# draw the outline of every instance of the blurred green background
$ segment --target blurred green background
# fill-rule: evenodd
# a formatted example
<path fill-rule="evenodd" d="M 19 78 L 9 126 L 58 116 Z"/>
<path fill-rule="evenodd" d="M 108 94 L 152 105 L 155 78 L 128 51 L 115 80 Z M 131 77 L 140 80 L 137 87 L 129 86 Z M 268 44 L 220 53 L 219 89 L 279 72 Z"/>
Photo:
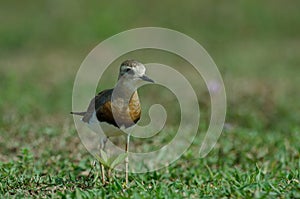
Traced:
<path fill-rule="evenodd" d="M 83 1 L 2 1 L 0 9 L 0 80 L 1 142 L 2 150 L 7 151 L 15 144 L 17 148 L 31 144 L 31 140 L 22 140 L 18 145 L 14 142 L 21 135 L 17 132 L 13 132 L 11 125 L 15 128 L 19 125 L 25 125 L 34 126 L 41 123 L 52 126 L 61 125 L 70 120 L 68 113 L 71 109 L 71 103 L 72 85 L 78 68 L 85 57 L 99 42 L 113 35 L 125 30 L 138 27 L 155 26 L 173 29 L 184 33 L 192 37 L 202 44 L 217 64 L 224 79 L 227 93 L 228 103 L 227 123 L 245 128 L 275 130 L 285 133 L 299 122 L 299 84 L 300 60 L 299 56 L 300 48 L 300 12 L 298 12 L 299 1 L 243 1 L 213 1 L 190 1 L 189 3 L 168 1 L 147 3 L 142 1 L 87 2 Z M 114 84 L 110 82 L 102 87 L 110 87 Z M 32 132 L 33 136 L 37 136 L 36 132 Z"/>
<path fill-rule="evenodd" d="M 290 145 L 299 135 L 300 113 L 300 96 L 299 92 L 300 78 L 300 1 L 292 0 L 258 0 L 220 1 L 216 0 L 206 1 L 176 1 L 171 0 L 159 1 L 86 1 L 56 0 L 34 1 L 11 1 L 1 0 L 0 7 L 0 162 L 13 159 L 22 147 L 30 147 L 38 158 L 42 153 L 67 153 L 77 157 L 84 150 L 75 131 L 72 119 L 68 114 L 71 109 L 72 86 L 77 71 L 84 58 L 98 43 L 111 36 L 125 30 L 138 27 L 155 26 L 173 29 L 186 34 L 198 41 L 208 52 L 217 64 L 224 79 L 227 95 L 228 105 L 225 134 L 231 131 L 243 130 L 234 135 L 235 140 L 239 135 L 254 132 L 258 141 L 262 134 L 275 135 L 281 140 L 287 140 Z M 207 100 L 199 101 L 204 106 L 210 106 Z M 226 141 L 226 134 L 220 138 Z M 247 142 L 247 136 L 241 143 Z M 110 83 L 102 87 L 114 85 Z"/>
<path fill-rule="evenodd" d="M 173 29 L 184 33 L 192 37 L 202 44 L 217 64 L 224 79 L 228 100 L 228 123 L 248 128 L 263 128 L 274 129 L 278 127 L 281 132 L 288 131 L 291 126 L 299 121 L 299 74 L 300 30 L 298 6 L 299 1 L 276 1 L 239 1 L 235 2 L 215 1 L 190 1 L 189 3 L 168 1 L 147 3 L 142 1 L 87 2 L 83 1 L 29 1 L 25 2 L 11 1 L 2 1 L 0 9 L 0 88 L 1 93 L 0 104 L 2 128 L 1 142 L 5 149 L 10 149 L 7 139 L 14 143 L 19 134 L 15 133 L 15 137 L 10 135 L 11 127 L 3 128 L 7 122 L 19 124 L 15 120 L 26 120 L 33 125 L 40 122 L 49 122 L 53 118 L 59 125 L 70 119 L 68 113 L 71 108 L 71 102 L 72 82 L 81 63 L 90 50 L 103 40 L 122 31 L 136 27 L 155 26 Z M 26 145 L 26 141 L 21 141 L 20 146 Z M 111 87 L 113 83 L 102 87 Z"/>

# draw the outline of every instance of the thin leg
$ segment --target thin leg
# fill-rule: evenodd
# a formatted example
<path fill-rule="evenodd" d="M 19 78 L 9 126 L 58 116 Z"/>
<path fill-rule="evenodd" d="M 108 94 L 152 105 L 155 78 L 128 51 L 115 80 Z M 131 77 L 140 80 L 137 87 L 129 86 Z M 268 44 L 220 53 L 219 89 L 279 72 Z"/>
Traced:
<path fill-rule="evenodd" d="M 102 184 L 104 185 L 106 183 L 105 178 L 105 170 L 104 165 L 100 163 L 101 171 Z M 106 136 L 105 138 L 101 139 L 100 148 L 101 149 L 104 151 L 105 150 L 105 146 L 108 139 Z"/>
<path fill-rule="evenodd" d="M 89 179 L 92 174 L 93 169 L 96 167 L 96 160 L 94 160 L 92 164 L 92 168 L 90 170 L 88 174 L 88 177 Z"/>
<path fill-rule="evenodd" d="M 101 169 L 101 176 L 102 184 L 104 185 L 106 183 L 105 178 L 105 172 L 104 165 L 100 163 Z"/>
<path fill-rule="evenodd" d="M 128 134 L 126 138 L 126 141 L 125 150 L 127 154 L 127 156 L 125 160 L 125 184 L 128 185 L 128 178 L 129 162 L 129 158 L 128 156 L 129 148 L 130 134 Z"/>
<path fill-rule="evenodd" d="M 102 139 L 102 143 L 103 145 L 102 150 L 105 151 L 106 144 L 109 138 L 110 137 L 106 137 Z"/>

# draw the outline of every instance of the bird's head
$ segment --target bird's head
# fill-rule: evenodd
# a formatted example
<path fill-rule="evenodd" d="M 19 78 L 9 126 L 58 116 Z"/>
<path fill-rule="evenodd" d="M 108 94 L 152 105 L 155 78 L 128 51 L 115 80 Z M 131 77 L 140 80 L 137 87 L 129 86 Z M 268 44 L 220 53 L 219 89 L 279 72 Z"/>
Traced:
<path fill-rule="evenodd" d="M 138 82 L 142 80 L 154 83 L 154 81 L 145 75 L 146 68 L 145 67 L 143 64 L 137 61 L 133 60 L 126 60 L 121 64 L 120 69 L 119 75 L 119 79 L 122 78 L 136 82 Z"/>

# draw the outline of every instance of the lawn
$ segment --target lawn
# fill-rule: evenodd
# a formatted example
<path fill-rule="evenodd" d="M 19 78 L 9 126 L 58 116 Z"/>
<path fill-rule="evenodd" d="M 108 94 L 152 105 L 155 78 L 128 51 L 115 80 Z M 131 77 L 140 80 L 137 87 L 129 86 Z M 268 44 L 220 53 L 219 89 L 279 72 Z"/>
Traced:
<path fill-rule="evenodd" d="M 9 1 L 0 3 L 0 161 L 0 198 L 7 198 L 106 198 L 248 198 L 300 198 L 300 95 L 299 91 L 300 57 L 300 14 L 298 1 L 249 1 L 243 0 L 238 2 L 194 1 L 187 3 L 168 0 L 163 2 L 152 2 L 151 6 L 142 1 L 118 2 L 32 1 L 27 2 Z M 167 167 L 157 171 L 140 174 L 129 174 L 129 188 L 124 188 L 124 173 L 114 172 L 112 183 L 104 186 L 100 183 L 100 166 L 92 167 L 94 159 L 81 142 L 71 115 L 73 82 L 81 63 L 89 52 L 99 43 L 105 39 L 124 30 L 145 26 L 157 26 L 174 29 L 192 37 L 204 46 L 218 66 L 223 78 L 227 95 L 227 114 L 224 130 L 215 147 L 205 158 L 200 158 L 193 148 L 197 146 L 197 142 L 179 159 Z M 120 60 L 131 57 L 146 62 L 154 60 L 179 67 L 184 66 L 184 62 L 167 53 L 147 51 L 130 53 L 118 59 L 101 82 L 98 89 L 111 88 L 118 75 L 114 73 Z M 203 117 L 200 123 L 199 134 L 205 131 L 208 124 L 210 101 L 204 86 L 199 101 Z M 141 88 L 141 99 L 147 102 L 143 116 L 147 122 L 147 104 L 158 98 L 163 102 L 168 93 L 154 93 L 146 100 L 146 89 Z M 132 142 L 133 148 L 143 142 Z M 166 106 L 178 106 L 167 101 Z M 173 127 L 171 122 L 169 132 Z"/>

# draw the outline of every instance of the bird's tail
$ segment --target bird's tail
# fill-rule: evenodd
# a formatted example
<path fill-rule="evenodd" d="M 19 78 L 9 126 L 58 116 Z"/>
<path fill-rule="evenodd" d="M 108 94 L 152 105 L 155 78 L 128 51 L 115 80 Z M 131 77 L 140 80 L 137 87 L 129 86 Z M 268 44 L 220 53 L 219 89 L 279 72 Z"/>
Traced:
<path fill-rule="evenodd" d="M 87 113 L 85 112 L 70 112 L 70 114 L 78 115 L 83 116 Z"/>

